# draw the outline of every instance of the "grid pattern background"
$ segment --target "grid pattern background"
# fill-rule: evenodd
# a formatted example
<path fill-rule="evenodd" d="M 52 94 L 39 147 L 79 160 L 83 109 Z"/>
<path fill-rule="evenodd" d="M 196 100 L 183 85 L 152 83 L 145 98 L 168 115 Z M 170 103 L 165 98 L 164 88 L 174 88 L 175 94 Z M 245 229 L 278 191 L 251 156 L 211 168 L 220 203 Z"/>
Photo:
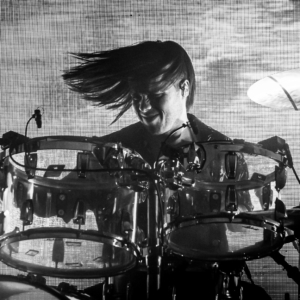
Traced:
<path fill-rule="evenodd" d="M 296 170 L 300 170 L 300 114 L 296 111 L 280 111 L 258 105 L 247 98 L 247 90 L 252 84 L 266 76 L 300 67 L 300 2 L 295 0 L 251 0 L 246 1 L 232 0 L 151 0 L 124 1 L 120 0 L 64 0 L 1 0 L 0 53 L 0 98 L 1 102 L 0 117 L 0 133 L 14 131 L 24 134 L 26 122 L 38 106 L 43 109 L 43 128 L 37 129 L 33 121 L 29 127 L 28 135 L 32 137 L 56 135 L 89 136 L 102 136 L 130 124 L 136 120 L 133 111 L 129 112 L 113 125 L 109 126 L 117 113 L 91 107 L 76 95 L 68 90 L 61 78 L 62 71 L 76 63 L 68 53 L 73 52 L 90 52 L 123 46 L 146 40 L 173 40 L 181 44 L 191 56 L 196 71 L 197 87 L 195 105 L 191 111 L 205 123 L 233 138 L 243 139 L 250 142 L 257 142 L 276 135 L 286 140 L 290 147 Z M 268 257 L 248 263 L 255 282 L 263 286 L 273 299 L 284 299 L 284 292 L 289 292 L 292 299 L 297 299 L 297 286 L 286 276 L 286 272 Z M 290 169 L 288 182 L 282 193 L 282 199 L 288 208 L 299 205 L 299 188 Z M 292 245 L 285 245 L 281 251 L 290 264 L 297 266 L 299 254 Z M 21 273 L 0 263 L 0 274 L 18 274 Z M 70 281 L 79 287 L 90 286 L 93 282 L 86 280 Z M 49 279 L 48 283 L 58 283 L 53 279 Z"/>

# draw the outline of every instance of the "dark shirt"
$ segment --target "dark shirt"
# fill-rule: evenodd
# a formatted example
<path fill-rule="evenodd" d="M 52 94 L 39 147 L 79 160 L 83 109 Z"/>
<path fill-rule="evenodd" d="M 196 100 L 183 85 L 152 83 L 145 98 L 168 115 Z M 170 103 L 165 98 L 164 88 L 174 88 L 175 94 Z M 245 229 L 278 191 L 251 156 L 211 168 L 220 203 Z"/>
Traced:
<path fill-rule="evenodd" d="M 156 161 L 158 150 L 159 145 L 155 145 L 154 141 L 154 137 L 148 132 L 141 122 L 137 122 L 111 134 L 99 138 L 101 141 L 113 143 L 121 142 L 123 147 L 128 148 L 137 152 L 151 165 Z M 188 114 L 188 118 L 189 122 L 193 124 L 192 128 L 196 128 L 195 137 L 196 142 L 219 141 L 229 140 L 229 138 L 223 134 L 213 129 L 202 122 L 192 114 Z"/>

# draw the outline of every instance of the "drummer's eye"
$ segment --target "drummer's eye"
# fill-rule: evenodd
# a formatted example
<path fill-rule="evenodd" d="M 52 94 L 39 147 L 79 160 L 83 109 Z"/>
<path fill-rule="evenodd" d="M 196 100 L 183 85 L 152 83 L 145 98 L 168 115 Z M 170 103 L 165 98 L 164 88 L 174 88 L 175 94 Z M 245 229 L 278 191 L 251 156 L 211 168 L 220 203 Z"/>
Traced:
<path fill-rule="evenodd" d="M 143 99 L 143 95 L 141 94 L 136 93 L 132 93 L 131 96 L 132 101 L 134 102 L 138 102 L 142 100 Z"/>
<path fill-rule="evenodd" d="M 149 98 L 152 99 L 158 100 L 162 98 L 164 94 L 165 93 L 156 93 L 158 94 L 153 94 L 149 95 Z"/>
<path fill-rule="evenodd" d="M 164 93 L 152 93 L 146 94 L 132 93 L 131 96 L 132 101 L 136 103 L 137 103 L 143 100 L 143 99 L 147 99 L 151 101 L 152 100 L 159 100 L 163 97 Z"/>

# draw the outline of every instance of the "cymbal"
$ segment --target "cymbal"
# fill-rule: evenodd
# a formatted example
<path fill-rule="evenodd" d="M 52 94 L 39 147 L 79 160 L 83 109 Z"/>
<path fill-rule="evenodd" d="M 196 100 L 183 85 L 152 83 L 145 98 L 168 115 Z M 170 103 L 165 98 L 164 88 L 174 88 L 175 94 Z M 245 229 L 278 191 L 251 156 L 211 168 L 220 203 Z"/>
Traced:
<path fill-rule="evenodd" d="M 276 109 L 287 109 L 300 110 L 300 68 L 287 71 L 268 76 L 258 81 L 251 86 L 248 90 L 247 94 L 250 99 L 255 102 L 261 105 Z"/>

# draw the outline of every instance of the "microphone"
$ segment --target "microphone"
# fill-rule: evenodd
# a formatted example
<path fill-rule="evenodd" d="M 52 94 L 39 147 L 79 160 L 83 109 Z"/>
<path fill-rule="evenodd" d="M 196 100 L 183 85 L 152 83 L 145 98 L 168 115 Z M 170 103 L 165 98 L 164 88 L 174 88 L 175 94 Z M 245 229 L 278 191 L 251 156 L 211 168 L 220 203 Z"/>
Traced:
<path fill-rule="evenodd" d="M 34 116 L 37 126 L 37 128 L 41 128 L 42 126 L 41 114 L 39 109 L 36 109 L 34 112 L 33 118 Z"/>

